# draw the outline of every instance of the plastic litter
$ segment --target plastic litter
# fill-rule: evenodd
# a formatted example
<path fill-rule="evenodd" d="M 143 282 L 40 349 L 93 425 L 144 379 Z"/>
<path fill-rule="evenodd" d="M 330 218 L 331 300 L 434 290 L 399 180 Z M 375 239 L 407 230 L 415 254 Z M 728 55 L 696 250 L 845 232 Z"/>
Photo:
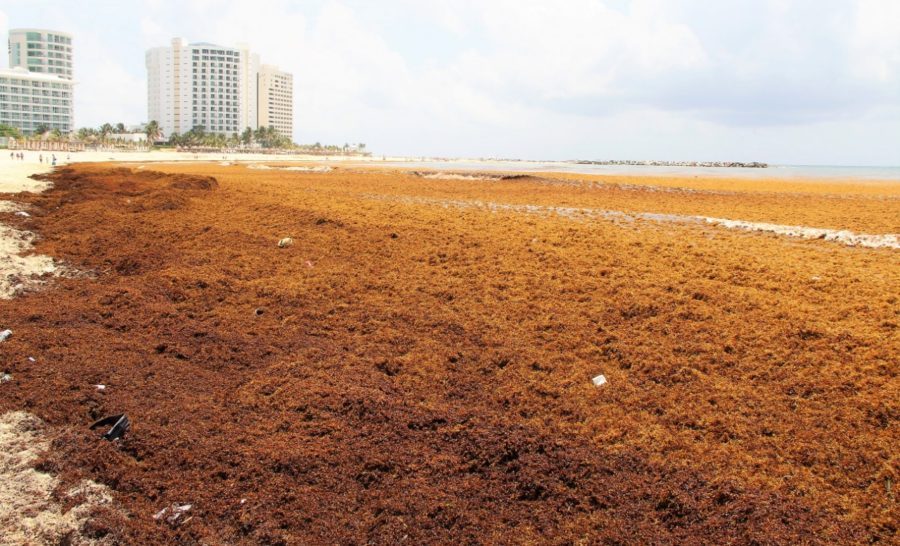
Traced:
<path fill-rule="evenodd" d="M 158 520 L 164 519 L 168 523 L 172 525 L 176 525 L 183 516 L 192 509 L 192 504 L 177 505 L 179 504 L 173 504 L 164 508 L 155 514 L 153 515 L 153 519 Z"/>
<path fill-rule="evenodd" d="M 8 373 L 4 372 L 3 374 L 0 374 L 0 383 L 3 383 L 8 382 L 12 380 L 12 376 Z"/>
<path fill-rule="evenodd" d="M 289 237 L 285 237 L 287 238 L 282 238 L 278 243 L 278 247 L 281 248 L 285 248 L 290 246 L 293 245 L 293 239 Z"/>
<path fill-rule="evenodd" d="M 23 217 L 29 217 L 31 216 L 28 212 L 24 211 L 19 211 L 15 213 L 15 215 Z"/>
<path fill-rule="evenodd" d="M 93 430 L 102 427 L 109 426 L 111 427 L 102 437 L 108 441 L 112 441 L 121 438 L 130 429 L 130 423 L 125 413 L 104 418 L 92 424 L 89 429 Z"/>
<path fill-rule="evenodd" d="M 103 391 L 106 390 L 106 385 L 102 384 L 98 384 L 94 385 L 95 389 L 99 391 Z"/>
<path fill-rule="evenodd" d="M 33 357 L 28 357 L 29 362 L 36 362 L 36 359 Z"/>
<path fill-rule="evenodd" d="M 607 383 L 607 378 L 603 375 L 598 375 L 592 379 L 593 384 L 598 387 L 603 385 Z"/>
<path fill-rule="evenodd" d="M 6 341 L 12 335 L 13 331 L 8 329 L 1 332 L 0 333 L 0 342 Z"/>

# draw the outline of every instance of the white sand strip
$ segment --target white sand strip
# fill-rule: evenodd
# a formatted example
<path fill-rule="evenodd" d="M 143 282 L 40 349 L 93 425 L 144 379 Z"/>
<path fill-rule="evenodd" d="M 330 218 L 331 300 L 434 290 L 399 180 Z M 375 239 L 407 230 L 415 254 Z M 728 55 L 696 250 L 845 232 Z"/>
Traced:
<path fill-rule="evenodd" d="M 273 166 L 261 164 L 251 164 L 246 167 L 253 170 L 279 170 L 299 172 L 326 173 L 332 171 L 332 167 L 326 166 Z"/>
<path fill-rule="evenodd" d="M 82 535 L 81 530 L 95 508 L 113 502 L 107 487 L 86 480 L 63 494 L 67 497 L 77 499 L 78 504 L 66 511 L 51 496 L 60 483 L 56 476 L 36 471 L 34 466 L 41 454 L 49 448 L 50 441 L 46 433 L 46 428 L 39 418 L 24 412 L 10 412 L 0 416 L 0 544 L 101 544 L 105 542 L 91 539 Z M 0 389 L 11 388 L 11 383 L 0 384 Z"/>
<path fill-rule="evenodd" d="M 0 299 L 10 299 L 27 289 L 33 288 L 42 283 L 41 276 L 48 274 L 58 274 L 58 268 L 51 257 L 42 255 L 23 255 L 31 249 L 34 238 L 34 234 L 0 224 Z"/>
<path fill-rule="evenodd" d="M 37 161 L 15 161 L 5 157 L 0 152 L 0 193 L 39 192 L 46 190 L 49 186 L 49 182 L 37 181 L 29 178 L 30 175 L 34 174 L 50 172 L 51 168 L 49 165 L 40 163 Z M 34 151 L 29 153 L 35 154 L 35 159 L 38 157 Z"/>
<path fill-rule="evenodd" d="M 716 218 L 703 217 L 703 220 L 707 223 L 727 228 L 749 231 L 764 232 L 805 239 L 819 239 L 836 242 L 850 246 L 858 246 L 870 248 L 885 248 L 900 249 L 900 234 L 885 234 L 879 235 L 861 234 L 846 230 L 839 230 L 801 226 L 794 226 Z"/>
<path fill-rule="evenodd" d="M 0 299 L 9 299 L 26 290 L 41 284 L 43 275 L 58 273 L 58 268 L 51 257 L 39 255 L 24 255 L 31 251 L 35 235 L 31 233 L 0 224 Z M 35 161 L 16 161 L 0 156 L 0 193 L 41 192 L 50 187 L 50 183 L 30 179 L 29 175 L 36 173 L 49 172 L 50 167 Z M 23 207 L 12 201 L 4 200 L 0 202 L 0 212 L 11 213 L 22 211 Z"/>
<path fill-rule="evenodd" d="M 422 174 L 421 177 L 427 179 L 457 180 L 497 180 L 501 178 L 499 176 L 490 178 L 484 176 L 470 175 L 465 175 L 453 173 L 431 173 L 429 174 Z"/>
<path fill-rule="evenodd" d="M 495 212 L 506 211 L 542 215 L 556 215 L 575 219 L 580 218 L 587 219 L 598 218 L 618 222 L 632 222 L 636 220 L 644 220 L 662 223 L 695 223 L 708 224 L 729 229 L 777 234 L 783 236 L 806 239 L 819 239 L 851 246 L 870 248 L 879 248 L 900 249 L 900 234 L 863 234 L 845 230 L 840 230 L 744 221 L 701 216 L 654 213 L 639 213 L 600 209 L 569 207 L 559 207 L 536 205 L 521 205 L 490 202 L 407 197 L 399 197 L 371 194 L 363 196 L 369 199 L 434 205 L 446 207 L 483 209 Z"/>

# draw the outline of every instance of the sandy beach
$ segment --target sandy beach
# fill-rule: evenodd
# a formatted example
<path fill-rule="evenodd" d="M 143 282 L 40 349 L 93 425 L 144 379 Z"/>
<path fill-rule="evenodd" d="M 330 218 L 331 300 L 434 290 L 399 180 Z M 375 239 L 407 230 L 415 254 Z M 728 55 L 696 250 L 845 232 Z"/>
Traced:
<path fill-rule="evenodd" d="M 253 161 L 84 164 L 56 170 L 46 191 L 9 197 L 31 216 L 0 213 L 7 228 L 36 234 L 31 251 L 81 274 L 51 278 L 0 304 L 1 327 L 15 332 L 2 346 L 10 380 L 1 384 L 0 412 L 28 409 L 55 439 L 41 463 L 64 485 L 86 479 L 108 487 L 112 502 L 92 509 L 93 534 L 122 542 L 318 543 L 326 541 L 433 544 L 518 537 L 525 542 L 858 543 L 893 539 L 897 431 L 889 423 L 896 412 L 900 252 L 894 246 L 900 209 L 895 190 L 808 181 L 796 192 L 765 180 L 748 189 L 729 180 L 641 179 L 553 174 L 436 176 L 406 169 Z M 133 429 L 117 443 L 100 441 L 88 424 L 116 413 L 127 413 Z M 153 517 L 190 504 L 183 518 Z M 827 230 L 809 237 L 782 227 Z M 854 236 L 890 243 L 868 247 Z"/>
<path fill-rule="evenodd" d="M 24 290 L 35 287 L 45 278 L 54 274 L 58 270 L 51 257 L 30 253 L 35 235 L 27 230 L 11 227 L 0 220 L 0 299 L 10 298 Z M 0 214 L 15 215 L 21 220 L 29 214 L 24 205 L 14 199 L 4 199 L 2 194 L 34 193 L 43 191 L 50 187 L 48 183 L 31 179 L 30 175 L 50 172 L 50 168 L 36 161 L 37 155 L 34 161 L 13 161 L 4 156 L 0 162 Z"/>

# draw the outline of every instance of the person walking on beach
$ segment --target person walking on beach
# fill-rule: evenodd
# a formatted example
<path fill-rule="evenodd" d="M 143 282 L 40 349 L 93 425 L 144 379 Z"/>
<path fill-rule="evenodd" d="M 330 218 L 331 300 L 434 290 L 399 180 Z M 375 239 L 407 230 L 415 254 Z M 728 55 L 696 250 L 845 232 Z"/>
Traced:
<path fill-rule="evenodd" d="M 54 153 L 52 156 L 52 166 L 56 167 L 57 159 Z"/>
<path fill-rule="evenodd" d="M 42 154 L 39 154 L 39 163 L 43 164 L 43 158 Z"/>

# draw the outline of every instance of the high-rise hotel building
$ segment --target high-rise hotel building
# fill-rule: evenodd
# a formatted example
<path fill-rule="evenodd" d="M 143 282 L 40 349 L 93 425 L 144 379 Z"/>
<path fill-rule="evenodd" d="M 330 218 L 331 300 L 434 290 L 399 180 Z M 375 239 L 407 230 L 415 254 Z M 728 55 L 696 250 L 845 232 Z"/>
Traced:
<path fill-rule="evenodd" d="M 0 70 L 0 123 L 19 128 L 27 136 L 42 128 L 68 133 L 74 129 L 72 36 L 68 33 L 42 29 L 11 29 L 9 33 L 9 70 Z"/>
<path fill-rule="evenodd" d="M 72 43 L 72 38 L 70 34 L 62 32 L 42 29 L 14 29 L 9 31 L 9 67 L 23 67 L 34 73 L 56 75 L 68 80 L 73 80 Z"/>
<path fill-rule="evenodd" d="M 293 133 L 293 78 L 292 74 L 278 70 L 274 65 L 261 65 L 258 77 L 258 112 L 259 126 L 275 128 L 281 135 L 291 137 Z"/>
<path fill-rule="evenodd" d="M 256 129 L 262 124 L 275 126 L 279 131 L 287 129 L 286 136 L 291 136 L 292 123 L 286 124 L 282 121 L 286 114 L 290 120 L 293 114 L 292 104 L 285 103 L 284 76 L 289 81 L 291 75 L 279 72 L 278 81 L 277 113 L 272 116 L 266 108 L 264 113 L 261 104 L 268 104 L 270 94 L 260 95 L 259 79 L 261 71 L 259 57 L 244 46 L 234 48 L 205 43 L 186 44 L 181 38 L 175 38 L 169 47 L 160 47 L 147 50 L 146 63 L 148 75 L 148 119 L 157 121 L 164 135 L 182 134 L 200 125 L 207 132 L 227 135 L 240 134 L 247 128 Z M 263 124 L 259 118 L 267 115 Z M 286 106 L 290 113 L 283 113 Z M 277 117 L 278 125 L 273 122 Z"/>
<path fill-rule="evenodd" d="M 152 48 L 146 52 L 146 65 L 148 73 L 148 119 L 157 121 L 164 134 L 184 133 L 196 126 L 202 126 L 208 132 L 229 135 L 242 132 L 245 127 L 256 127 L 256 75 L 259 63 L 258 57 L 246 48 L 234 48 L 205 43 L 187 44 L 181 39 L 175 38 L 169 47 Z"/>

